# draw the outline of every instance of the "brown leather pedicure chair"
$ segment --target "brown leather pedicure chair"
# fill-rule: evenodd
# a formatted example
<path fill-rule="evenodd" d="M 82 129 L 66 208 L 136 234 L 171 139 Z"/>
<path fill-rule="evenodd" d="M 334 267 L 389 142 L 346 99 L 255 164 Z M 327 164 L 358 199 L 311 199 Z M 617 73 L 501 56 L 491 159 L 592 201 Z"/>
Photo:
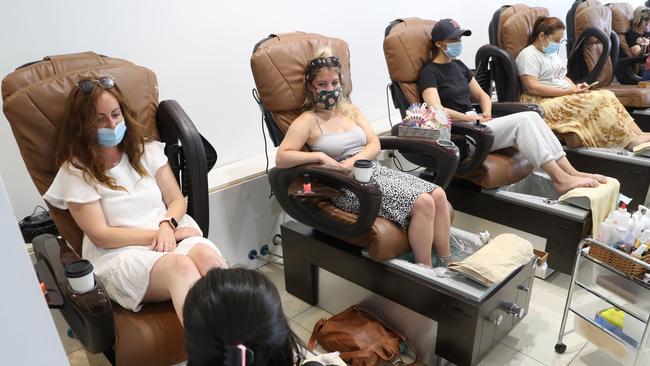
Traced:
<path fill-rule="evenodd" d="M 577 247 L 581 239 L 590 234 L 592 225 L 590 210 L 554 201 L 559 197 L 547 176 L 533 172 L 532 166 L 513 147 L 489 153 L 491 145 L 486 148 L 477 147 L 473 154 L 462 156 L 458 171 L 451 183 L 445 190 L 449 200 L 457 210 L 546 238 L 547 240 L 545 251 L 549 253 L 548 264 L 550 268 L 566 273 L 571 273 Z M 417 85 L 421 69 L 431 60 L 431 31 L 436 21 L 417 18 L 406 18 L 392 21 L 385 31 L 384 51 L 391 81 L 390 88 L 395 106 L 403 116 L 410 104 L 422 102 Z M 479 142 L 476 132 L 468 134 L 468 129 L 482 129 L 492 132 L 484 126 L 465 122 L 453 122 L 452 127 L 452 138 L 462 151 L 471 151 L 470 146 Z M 534 110 L 541 114 L 536 105 L 517 103 L 493 103 L 492 115 L 496 117 L 517 112 Z M 404 156 L 418 166 L 420 158 L 414 159 L 409 155 Z M 539 226 L 539 221 L 547 224 Z M 397 125 L 392 129 L 396 133 Z"/>
<path fill-rule="evenodd" d="M 82 53 L 52 56 L 21 66 L 2 80 L 3 110 L 10 124 L 24 162 L 40 194 L 46 193 L 58 170 L 54 163 L 54 152 L 57 128 L 60 124 L 68 94 L 79 79 L 110 76 L 115 79 L 138 120 L 146 124 L 148 136 L 166 143 L 165 153 L 184 193 L 188 198 L 188 214 L 192 215 L 207 238 L 209 222 L 207 172 L 216 162 L 216 152 L 199 134 L 191 120 L 175 100 L 159 101 L 156 77 L 152 71 L 127 61 L 86 52 Z M 61 237 L 46 234 L 34 237 L 33 246 L 37 262 L 35 266 L 39 279 L 46 284 L 48 306 L 60 310 L 75 336 L 89 353 L 103 353 L 111 363 L 119 366 L 168 365 L 180 363 L 186 359 L 183 329 L 170 301 L 154 304 L 147 304 L 137 313 L 125 309 L 110 300 L 99 280 L 94 290 L 80 295 L 71 290 L 64 273 L 65 265 L 81 256 L 82 233 L 67 210 L 61 210 L 48 205 Z"/>
<path fill-rule="evenodd" d="M 489 26 L 490 44 L 482 46 L 476 54 L 477 79 L 482 80 L 483 87 L 487 89 L 491 80 L 495 82 L 496 89 L 499 101 L 519 101 L 522 89 L 515 60 L 520 51 L 528 45 L 528 39 L 532 31 L 532 26 L 537 16 L 549 16 L 548 9 L 541 7 L 531 7 L 521 4 L 503 6 L 495 12 Z M 634 209 L 645 201 L 650 183 L 650 159 L 634 155 L 621 149 L 582 148 L 575 134 L 567 134 L 558 134 L 558 138 L 564 143 L 567 158 L 578 170 L 602 174 L 618 179 L 621 185 L 620 192 L 631 198 L 630 208 Z M 600 46 L 589 43 L 583 46 L 585 54 L 589 54 Z M 643 88 L 621 86 L 629 89 L 630 93 L 645 92 Z M 600 6 L 599 10 L 608 13 L 610 9 Z M 598 34 L 599 30 L 594 28 L 589 31 Z M 579 52 L 574 52 L 574 57 L 580 57 Z"/>
<path fill-rule="evenodd" d="M 434 342 L 422 333 L 413 334 L 424 346 L 416 349 L 421 359 L 427 354 L 433 353 L 458 365 L 476 365 L 522 319 L 505 308 L 512 307 L 519 309 L 522 317 L 526 315 L 532 289 L 533 264 L 521 266 L 500 283 L 487 289 L 461 277 L 444 278 L 425 276 L 408 266 L 399 265 L 396 258 L 410 251 L 406 231 L 389 221 L 377 216 L 382 194 L 375 183 L 364 184 L 357 182 L 348 174 L 315 165 L 305 165 L 286 169 L 274 168 L 269 171 L 269 182 L 280 205 L 294 220 L 281 225 L 286 288 L 288 292 L 313 305 L 319 303 L 319 273 L 324 270 L 366 289 L 401 309 L 398 317 L 402 320 L 412 314 L 438 324 Z M 294 32 L 268 36 L 255 46 L 251 60 L 251 65 L 259 97 L 258 101 L 274 144 L 279 144 L 292 121 L 298 116 L 305 97 L 304 70 L 320 45 L 328 45 L 341 60 L 344 94 L 349 95 L 352 89 L 348 44 L 342 40 L 311 33 Z M 434 182 L 443 187 L 447 186 L 458 166 L 459 150 L 455 145 L 439 140 L 390 136 L 380 136 L 381 149 L 420 156 L 423 164 L 436 172 Z M 346 212 L 332 205 L 328 198 L 343 188 L 351 191 L 360 199 L 361 207 L 358 213 Z M 307 195 L 301 193 L 303 174 L 309 174 L 315 194 Z M 390 324 L 408 336 L 414 329 L 399 329 L 405 324 Z"/>

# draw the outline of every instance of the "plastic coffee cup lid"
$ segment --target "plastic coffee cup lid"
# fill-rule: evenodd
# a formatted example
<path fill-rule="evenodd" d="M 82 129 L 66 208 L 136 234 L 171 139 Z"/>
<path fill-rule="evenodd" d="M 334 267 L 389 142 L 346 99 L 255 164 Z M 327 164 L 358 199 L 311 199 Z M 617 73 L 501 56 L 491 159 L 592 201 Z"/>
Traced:
<path fill-rule="evenodd" d="M 355 161 L 354 166 L 354 167 L 361 168 L 368 168 L 372 167 L 372 162 L 369 160 L 362 159 Z"/>
<path fill-rule="evenodd" d="M 89 260 L 81 259 L 68 263 L 65 268 L 65 276 L 69 278 L 78 278 L 83 277 L 93 272 L 93 267 Z"/>

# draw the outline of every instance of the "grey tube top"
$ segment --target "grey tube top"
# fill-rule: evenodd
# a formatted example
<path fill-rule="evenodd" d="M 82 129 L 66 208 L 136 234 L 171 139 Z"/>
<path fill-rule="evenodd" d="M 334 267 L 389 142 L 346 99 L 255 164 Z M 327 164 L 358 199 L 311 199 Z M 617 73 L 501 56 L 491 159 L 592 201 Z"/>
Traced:
<path fill-rule="evenodd" d="M 355 128 L 339 133 L 321 133 L 321 135 L 315 143 L 309 146 L 312 151 L 322 152 L 336 160 L 340 160 L 360 152 L 366 146 L 366 137 L 364 131 L 358 126 L 353 127 Z"/>

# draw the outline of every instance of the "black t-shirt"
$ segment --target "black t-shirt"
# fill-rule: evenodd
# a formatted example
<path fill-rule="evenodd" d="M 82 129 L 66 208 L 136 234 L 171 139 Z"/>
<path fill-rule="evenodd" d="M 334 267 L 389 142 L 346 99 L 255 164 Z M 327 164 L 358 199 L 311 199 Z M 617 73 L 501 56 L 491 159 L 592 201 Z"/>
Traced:
<path fill-rule="evenodd" d="M 640 34 L 633 30 L 629 30 L 625 35 L 627 43 L 630 48 L 636 45 L 637 45 L 636 40 L 640 37 L 650 38 L 650 33 L 646 32 L 642 34 Z"/>
<path fill-rule="evenodd" d="M 431 61 L 421 70 L 418 85 L 420 96 L 428 88 L 436 88 L 440 98 L 443 107 L 448 108 L 463 113 L 472 110 L 469 83 L 473 77 L 471 70 L 459 60 L 453 60 L 447 64 L 438 64 Z"/>

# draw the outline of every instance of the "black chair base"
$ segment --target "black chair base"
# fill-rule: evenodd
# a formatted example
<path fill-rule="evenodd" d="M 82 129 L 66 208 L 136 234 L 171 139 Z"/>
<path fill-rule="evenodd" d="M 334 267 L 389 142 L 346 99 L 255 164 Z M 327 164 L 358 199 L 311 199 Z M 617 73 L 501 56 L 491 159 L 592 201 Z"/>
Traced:
<path fill-rule="evenodd" d="M 636 123 L 642 131 L 646 132 L 650 132 L 650 114 L 640 113 L 635 113 L 635 111 L 643 111 L 647 108 L 626 107 L 627 110 L 633 118 Z"/>
<path fill-rule="evenodd" d="M 318 303 L 318 269 L 319 267 L 438 322 L 435 350 L 437 355 L 458 365 L 471 366 L 478 364 L 523 318 L 511 317 L 501 306 L 502 302 L 515 303 L 527 311 L 532 291 L 533 265 L 524 265 L 515 271 L 481 302 L 474 301 L 407 273 L 372 260 L 362 255 L 361 248 L 353 246 L 341 240 L 318 232 L 306 225 L 291 220 L 281 226 L 286 287 L 288 292 L 313 305 Z"/>
<path fill-rule="evenodd" d="M 512 202 L 502 200 L 492 195 L 482 192 L 480 187 L 466 181 L 454 180 L 445 190 L 448 200 L 456 210 L 487 220 L 543 237 L 547 239 L 545 250 L 549 255 L 547 263 L 550 268 L 571 275 L 576 257 L 577 248 L 580 240 L 590 234 L 592 225 L 590 213 L 585 219 L 573 219 Z"/>

